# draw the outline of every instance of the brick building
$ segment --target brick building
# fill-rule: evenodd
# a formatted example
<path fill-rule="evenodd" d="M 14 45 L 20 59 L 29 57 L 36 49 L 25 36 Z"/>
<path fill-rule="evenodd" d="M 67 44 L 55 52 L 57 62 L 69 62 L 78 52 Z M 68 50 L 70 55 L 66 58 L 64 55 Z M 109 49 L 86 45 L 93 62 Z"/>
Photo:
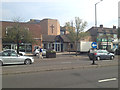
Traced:
<path fill-rule="evenodd" d="M 118 44 L 117 43 L 113 43 L 114 40 L 117 39 L 117 31 L 116 26 L 113 26 L 113 28 L 109 28 L 103 27 L 103 25 L 98 26 L 100 27 L 94 27 L 90 28 L 87 32 L 89 32 L 91 37 L 91 41 L 97 42 L 98 44 L 98 48 L 102 49 L 106 49 L 108 46 L 110 49 L 113 48 L 118 47 Z"/>
<path fill-rule="evenodd" d="M 27 43 L 20 43 L 20 50 L 23 51 L 28 52 L 32 52 L 34 48 L 35 45 L 39 45 L 37 46 L 41 45 L 41 31 L 40 33 L 41 28 L 39 24 L 33 24 L 20 22 L 20 24 L 19 22 L 20 26 L 25 28 L 25 30 L 27 30 L 31 32 L 33 39 L 37 40 L 36 41 L 36 43 L 35 44 Z M 2 21 L 1 23 L 0 21 L 0 23 L 2 26 L 2 37 L 5 37 L 7 34 L 7 29 L 8 31 L 10 27 L 11 29 L 15 24 L 15 22 Z M 3 49 L 16 49 L 17 44 L 13 43 L 6 43 L 4 42 L 2 46 L 3 46 Z"/>
<path fill-rule="evenodd" d="M 41 46 L 41 47 L 44 46 L 44 41 L 42 44 L 42 39 L 44 35 L 48 35 L 48 36 L 50 35 L 55 36 L 60 35 L 60 25 L 57 19 L 46 19 L 40 20 L 30 19 L 30 21 L 28 22 L 23 22 L 25 23 L 21 22 L 19 23 L 21 26 L 25 28 L 25 29 L 30 31 L 34 40 L 36 40 L 37 43 L 33 44 L 29 43 L 21 43 L 20 49 L 23 51 L 28 52 L 32 52 L 36 47 Z M 3 33 L 1 33 L 2 35 L 0 36 L 4 37 L 5 37 L 5 36 L 9 27 L 10 28 L 16 23 L 7 21 L 3 21 L 1 22 L 0 23 L 2 25 L 1 32 Z M 16 49 L 16 44 L 14 43 L 3 43 L 3 45 L 1 43 L 0 45 L 3 46 L 3 49 L 6 48 L 4 49 L 10 48 L 8 49 L 12 48 L 10 49 Z"/>

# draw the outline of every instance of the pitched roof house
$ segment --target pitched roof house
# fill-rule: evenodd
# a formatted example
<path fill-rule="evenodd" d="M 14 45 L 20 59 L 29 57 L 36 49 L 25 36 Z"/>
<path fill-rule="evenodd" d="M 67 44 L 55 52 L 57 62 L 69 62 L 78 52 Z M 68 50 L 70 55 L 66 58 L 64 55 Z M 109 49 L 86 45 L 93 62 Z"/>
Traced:
<path fill-rule="evenodd" d="M 100 27 L 94 27 L 90 28 L 87 32 L 91 33 L 90 34 L 91 38 L 92 41 L 97 42 L 103 43 L 102 48 L 103 49 L 105 49 L 108 45 L 108 43 L 111 49 L 112 47 L 113 49 L 114 45 L 113 46 L 111 42 L 113 41 L 111 40 L 117 39 L 117 31 L 116 26 L 113 26 L 113 28 L 109 28 L 103 27 L 103 25 L 98 26 Z M 106 39 L 108 38 L 110 38 L 110 40 Z M 105 37 L 106 35 L 106 38 Z M 115 45 L 115 47 L 116 47 L 116 46 Z"/>

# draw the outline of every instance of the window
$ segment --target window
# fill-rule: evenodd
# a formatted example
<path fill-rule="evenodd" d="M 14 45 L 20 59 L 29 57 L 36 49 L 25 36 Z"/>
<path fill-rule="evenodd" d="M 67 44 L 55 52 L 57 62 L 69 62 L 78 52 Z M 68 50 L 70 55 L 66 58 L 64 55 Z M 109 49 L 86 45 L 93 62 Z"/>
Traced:
<path fill-rule="evenodd" d="M 117 34 L 113 34 L 113 38 L 117 38 Z"/>
<path fill-rule="evenodd" d="M 11 56 L 17 56 L 17 53 L 14 52 L 9 55 Z"/>
<path fill-rule="evenodd" d="M 99 36 L 102 36 L 103 34 L 104 33 L 99 33 Z"/>
<path fill-rule="evenodd" d="M 29 28 L 26 28 L 24 29 L 29 31 Z"/>
<path fill-rule="evenodd" d="M 6 34 L 7 36 L 8 32 L 8 29 L 9 31 L 12 27 L 13 26 L 10 26 L 6 27 L 5 35 Z"/>
<path fill-rule="evenodd" d="M 8 52 L 4 52 L 3 51 L 2 56 L 10 56 L 10 53 Z"/>
<path fill-rule="evenodd" d="M 72 50 L 73 47 L 73 44 L 70 44 Z"/>

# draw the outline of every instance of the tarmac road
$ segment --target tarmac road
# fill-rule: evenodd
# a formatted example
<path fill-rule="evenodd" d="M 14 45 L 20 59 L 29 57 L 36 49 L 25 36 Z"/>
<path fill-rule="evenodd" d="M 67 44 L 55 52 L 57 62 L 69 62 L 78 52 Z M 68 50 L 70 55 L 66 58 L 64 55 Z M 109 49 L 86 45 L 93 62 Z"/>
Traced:
<path fill-rule="evenodd" d="M 60 71 L 62 70 L 53 71 L 30 73 L 19 74 L 9 75 L 3 75 L 3 84 L 2 82 L 3 88 L 117 88 L 118 86 L 118 67 L 116 66 L 112 66 L 110 67 L 106 67 L 90 68 L 80 69 L 64 70 Z"/>
<path fill-rule="evenodd" d="M 2 71 L 2 75 L 13 74 L 27 73 L 34 72 L 44 71 L 59 70 L 75 69 L 78 68 L 94 68 L 106 66 L 117 66 L 118 64 L 118 57 L 117 57 L 113 60 L 109 60 L 97 61 L 95 62 L 99 65 L 91 65 L 92 63 L 92 61 L 90 61 L 87 55 L 80 55 L 76 57 L 75 55 L 63 55 L 59 54 L 61 55 L 57 55 L 57 58 L 50 58 L 38 59 L 37 57 L 33 57 L 35 58 L 35 63 L 34 63 L 30 65 L 11 65 L 3 66 L 2 69 L 3 73 Z"/>

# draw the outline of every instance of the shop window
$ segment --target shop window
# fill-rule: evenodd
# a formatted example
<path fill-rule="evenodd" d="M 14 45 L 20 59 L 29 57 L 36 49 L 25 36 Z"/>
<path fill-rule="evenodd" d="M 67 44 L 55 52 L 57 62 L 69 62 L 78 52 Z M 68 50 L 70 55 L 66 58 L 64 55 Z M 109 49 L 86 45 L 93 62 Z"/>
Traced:
<path fill-rule="evenodd" d="M 73 44 L 70 45 L 71 49 L 73 49 Z"/>

